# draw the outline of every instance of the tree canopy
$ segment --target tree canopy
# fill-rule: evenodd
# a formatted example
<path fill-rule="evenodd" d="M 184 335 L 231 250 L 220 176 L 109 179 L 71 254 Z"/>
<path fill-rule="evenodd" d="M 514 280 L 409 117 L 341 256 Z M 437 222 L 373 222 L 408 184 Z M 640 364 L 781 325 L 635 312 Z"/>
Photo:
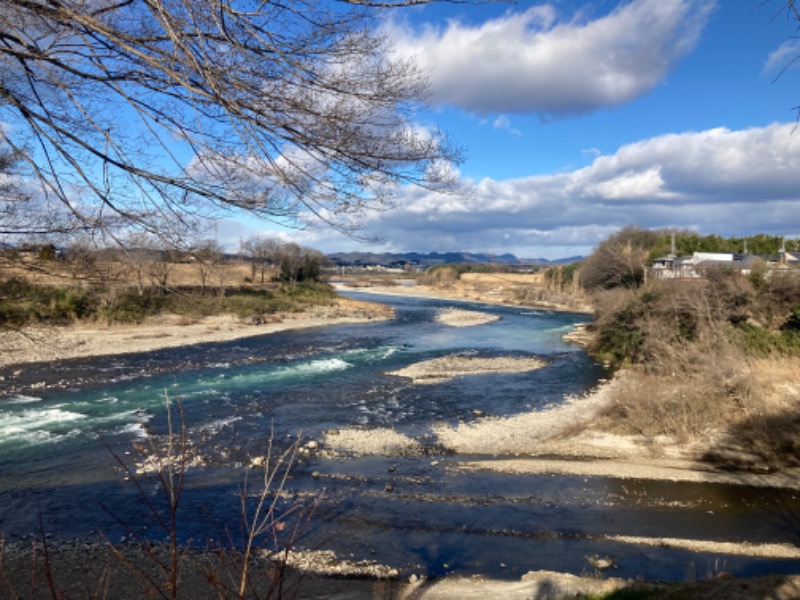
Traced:
<path fill-rule="evenodd" d="M 0 198 L 9 209 L 0 211 L 0 231 L 7 234 L 83 230 L 112 231 L 121 224 L 176 237 L 190 228 L 198 217 L 217 216 L 226 209 L 238 209 L 298 226 L 309 213 L 343 232 L 356 232 L 365 212 L 388 206 L 400 185 L 415 184 L 437 189 L 453 189 L 452 163 L 459 161 L 459 152 L 440 131 L 415 124 L 415 115 L 426 99 L 426 79 L 413 63 L 394 57 L 378 26 L 376 11 L 383 7 L 426 3 L 418 0 L 392 2 L 297 0 L 293 2 L 234 0 L 5 0 L 0 15 L 0 150 L 21 160 L 24 173 L 18 180 L 25 193 Z"/>

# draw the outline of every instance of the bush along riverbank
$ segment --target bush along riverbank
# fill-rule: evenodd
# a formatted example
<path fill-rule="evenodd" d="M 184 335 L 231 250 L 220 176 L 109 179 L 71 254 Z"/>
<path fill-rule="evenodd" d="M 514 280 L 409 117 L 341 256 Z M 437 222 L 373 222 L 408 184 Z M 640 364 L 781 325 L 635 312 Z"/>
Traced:
<path fill-rule="evenodd" d="M 634 289 L 618 288 L 594 292 L 595 318 L 589 330 L 593 338 L 586 345 L 597 359 L 627 370 L 628 379 L 593 425 L 613 433 L 642 436 L 651 442 L 667 439 L 682 445 L 691 445 L 702 453 L 702 460 L 725 468 L 767 472 L 800 465 L 800 399 L 800 273 L 789 272 L 766 279 L 761 273 L 746 277 L 732 270 L 710 270 L 704 279 L 692 281 L 654 281 Z"/>
<path fill-rule="evenodd" d="M 13 278 L 3 281 L 0 297 L 0 328 L 18 328 L 35 325 L 70 325 L 78 322 L 107 324 L 139 324 L 148 318 L 167 313 L 193 319 L 222 314 L 233 314 L 240 318 L 263 318 L 276 313 L 299 312 L 310 306 L 329 306 L 336 302 L 337 294 L 329 285 L 317 282 L 309 282 L 292 286 L 284 285 L 267 288 L 243 287 L 229 287 L 211 292 L 198 287 L 182 287 L 165 290 L 153 288 L 138 289 L 131 287 L 89 287 L 65 285 L 46 285 L 33 283 L 23 278 Z"/>

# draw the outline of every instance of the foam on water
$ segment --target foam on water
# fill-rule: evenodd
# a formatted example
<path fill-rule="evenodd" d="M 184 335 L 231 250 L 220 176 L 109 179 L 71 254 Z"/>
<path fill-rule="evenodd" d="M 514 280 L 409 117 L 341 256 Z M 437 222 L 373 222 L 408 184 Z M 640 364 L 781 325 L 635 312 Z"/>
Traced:
<path fill-rule="evenodd" d="M 129 435 L 139 439 L 143 439 L 147 438 L 147 433 L 143 422 L 138 422 L 136 423 L 130 423 L 121 427 L 114 432 L 117 434 L 124 435 L 128 436 Z"/>
<path fill-rule="evenodd" d="M 401 346 L 393 345 L 388 346 L 379 346 L 375 348 L 359 348 L 347 350 L 344 354 L 349 360 L 364 361 L 371 362 L 375 360 L 386 360 L 403 348 Z"/>
<path fill-rule="evenodd" d="M 63 434 L 58 434 L 53 432 L 40 430 L 38 431 L 32 431 L 19 435 L 14 438 L 14 442 L 19 443 L 21 442 L 29 446 L 34 446 L 57 443 L 80 434 L 79 430 L 72 430 Z"/>
<path fill-rule="evenodd" d="M 0 404 L 11 405 L 30 404 L 39 402 L 43 401 L 41 397 L 22 395 L 16 395 L 7 399 L 0 401 Z"/>
<path fill-rule="evenodd" d="M 315 360 L 297 365 L 293 370 L 298 373 L 309 375 L 342 371 L 351 368 L 352 364 L 340 358 L 323 359 Z"/>
<path fill-rule="evenodd" d="M 201 388 L 185 390 L 182 389 L 179 394 L 182 401 L 184 401 L 198 398 L 211 397 L 215 397 L 223 395 L 223 391 L 216 387 L 211 387 L 209 388 Z M 213 382 L 214 386 L 219 386 L 220 381 L 216 380 Z M 202 383 L 198 384 L 202 386 Z"/>
<path fill-rule="evenodd" d="M 73 429 L 71 428 L 64 432 L 64 425 L 85 420 L 87 415 L 62 409 L 57 406 L 40 410 L 25 410 L 18 412 L 0 412 L 0 443 L 19 441 L 26 441 L 37 443 L 44 441 L 52 441 L 54 436 L 61 439 Z"/>
<path fill-rule="evenodd" d="M 215 420 L 197 427 L 192 428 L 192 432 L 207 432 L 216 433 L 221 429 L 242 419 L 238 416 L 226 418 Z"/>
<path fill-rule="evenodd" d="M 344 371 L 353 367 L 353 364 L 340 358 L 333 357 L 331 358 L 311 360 L 261 371 L 244 373 L 231 377 L 227 380 L 230 384 L 248 387 L 256 386 L 260 383 L 281 382 L 296 379 L 301 379 Z"/>
<path fill-rule="evenodd" d="M 548 328 L 543 331 L 550 332 L 565 332 L 563 333 L 569 332 L 575 329 L 575 325 L 571 324 L 567 324 L 562 326 L 552 328 Z"/>
<path fill-rule="evenodd" d="M 290 357 L 289 362 L 269 362 L 237 367 L 229 363 L 221 362 L 209 365 L 210 371 L 193 381 L 184 381 L 179 384 L 170 384 L 166 387 L 175 387 L 176 391 L 169 394 L 179 394 L 184 401 L 225 397 L 233 390 L 257 389 L 269 384 L 289 384 L 295 381 L 306 381 L 311 378 L 333 375 L 361 365 L 384 361 L 403 348 L 398 345 L 384 345 L 373 348 L 356 348 L 340 351 L 336 354 L 313 358 L 296 356 Z"/>

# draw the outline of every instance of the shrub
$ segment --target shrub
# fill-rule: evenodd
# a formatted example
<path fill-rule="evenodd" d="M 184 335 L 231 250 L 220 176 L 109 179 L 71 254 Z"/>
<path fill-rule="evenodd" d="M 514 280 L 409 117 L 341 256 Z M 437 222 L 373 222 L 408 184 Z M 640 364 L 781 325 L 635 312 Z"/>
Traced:
<path fill-rule="evenodd" d="M 568 264 L 548 268 L 544 271 L 544 275 L 546 287 L 555 289 L 562 291 L 566 288 L 572 288 L 576 283 L 576 275 L 580 272 L 583 262 L 574 262 Z"/>
<path fill-rule="evenodd" d="M 422 285 L 445 287 L 452 285 L 455 281 L 459 280 L 463 272 L 457 265 L 443 265 L 430 268 L 418 278 L 418 283 Z"/>
<path fill-rule="evenodd" d="M 166 303 L 164 296 L 146 292 L 140 294 L 134 290 L 127 290 L 108 302 L 101 312 L 101 316 L 109 323 L 141 323 L 146 317 L 158 314 Z"/>
<path fill-rule="evenodd" d="M 763 328 L 751 323 L 742 323 L 737 325 L 734 336 L 749 353 L 758 356 L 766 356 L 772 354 L 782 354 L 789 355 L 800 354 L 800 330 L 790 328 L 775 332 Z"/>
<path fill-rule="evenodd" d="M 22 326 L 32 323 L 42 323 L 65 324 L 78 319 L 88 318 L 94 314 L 98 305 L 98 297 L 89 291 L 68 287 L 57 287 L 37 285 L 20 278 L 12 278 L 3 283 L 0 299 L 0 325 L 13 326 Z"/>
<path fill-rule="evenodd" d="M 337 297 L 337 293 L 329 284 L 320 282 L 308 281 L 294 286 L 282 286 L 278 291 L 277 297 L 281 297 L 288 298 L 306 303 L 317 304 L 328 304 Z"/>

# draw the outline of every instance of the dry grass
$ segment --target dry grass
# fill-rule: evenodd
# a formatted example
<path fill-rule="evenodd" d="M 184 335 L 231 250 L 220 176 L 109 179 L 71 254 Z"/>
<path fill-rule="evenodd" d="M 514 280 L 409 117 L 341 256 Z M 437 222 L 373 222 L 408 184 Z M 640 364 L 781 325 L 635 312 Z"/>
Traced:
<path fill-rule="evenodd" d="M 727 468 L 769 470 L 800 465 L 800 358 L 749 359 L 732 362 L 715 367 L 710 364 L 692 373 L 656 374 L 633 369 L 615 392 L 611 402 L 595 421 L 595 426 L 603 430 L 624 435 L 641 435 L 653 441 L 663 435 L 681 444 L 690 444 L 706 448 L 704 459 Z"/>
<path fill-rule="evenodd" d="M 135 270 L 129 265 L 118 262 L 95 262 L 89 270 L 82 265 L 74 265 L 68 262 L 27 258 L 23 260 L 11 260 L 7 257 L 0 256 L 0 270 L 6 278 L 22 277 L 33 283 L 44 285 L 90 284 L 103 283 L 128 286 L 137 284 Z M 168 285 L 174 287 L 193 287 L 200 286 L 202 282 L 198 265 L 190 263 L 169 263 L 168 268 Z M 251 276 L 250 265 L 240 261 L 234 261 L 224 264 L 226 286 L 261 285 L 256 282 L 249 284 L 245 280 Z M 211 285 L 218 281 L 212 277 Z M 149 285 L 150 280 L 146 278 Z"/>
<path fill-rule="evenodd" d="M 394 317 L 394 311 L 389 305 L 341 297 L 338 298 L 335 306 L 335 310 L 338 314 L 355 315 L 359 315 L 368 318 L 380 318 L 385 319 Z"/>
<path fill-rule="evenodd" d="M 748 467 L 754 462 L 767 466 L 771 469 L 800 466 L 800 357 L 776 359 L 760 359 L 755 361 L 751 373 L 751 383 L 753 390 L 753 399 L 738 412 L 739 418 L 728 427 L 722 440 L 707 453 L 707 459 L 718 462 L 722 459 L 735 467 Z"/>

